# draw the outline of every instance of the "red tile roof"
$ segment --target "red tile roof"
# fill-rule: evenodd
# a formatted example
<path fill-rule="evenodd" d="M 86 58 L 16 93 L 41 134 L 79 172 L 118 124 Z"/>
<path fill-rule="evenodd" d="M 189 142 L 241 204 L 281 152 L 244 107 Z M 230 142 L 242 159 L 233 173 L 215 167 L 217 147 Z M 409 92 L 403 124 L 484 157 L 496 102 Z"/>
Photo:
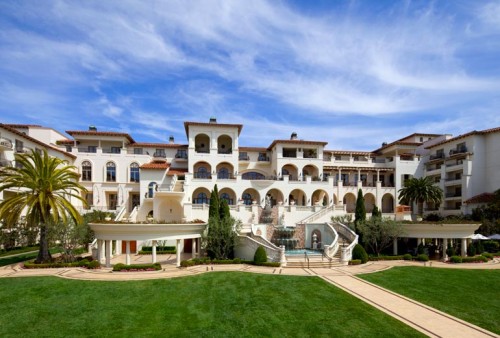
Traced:
<path fill-rule="evenodd" d="M 158 161 L 159 162 L 152 161 L 154 162 L 147 163 L 140 166 L 140 169 L 151 170 L 165 170 L 169 168 L 170 166 L 170 164 L 166 162 L 162 162 Z"/>
<path fill-rule="evenodd" d="M 39 128 L 43 127 L 41 125 L 31 124 L 3 124 L 6 126 L 13 128 L 24 128 L 35 127 Z"/>
<path fill-rule="evenodd" d="M 490 203 L 489 202 L 493 201 L 494 195 L 493 193 L 483 193 L 472 197 L 464 202 L 464 203 L 469 204 Z"/>
<path fill-rule="evenodd" d="M 378 171 L 376 170 L 385 171 L 394 171 L 394 168 L 390 168 L 372 167 L 353 167 L 335 166 L 323 166 L 323 170 L 337 170 L 339 169 L 344 170 L 359 171 L 357 170 L 364 171 Z"/>
<path fill-rule="evenodd" d="M 139 147 L 158 148 L 186 148 L 189 146 L 186 144 L 180 144 L 160 143 L 154 143 L 140 142 L 136 142 L 128 145 L 128 147 Z"/>
<path fill-rule="evenodd" d="M 370 156 L 375 154 L 373 152 L 359 151 L 341 150 L 325 150 L 322 152 L 327 154 L 342 155 L 353 155 Z"/>
<path fill-rule="evenodd" d="M 180 168 L 170 168 L 168 172 L 167 171 L 167 175 L 171 176 L 176 175 L 183 175 L 188 172 L 188 169 Z"/>
<path fill-rule="evenodd" d="M 250 151 L 259 152 L 263 152 L 267 151 L 267 148 L 263 147 L 241 147 L 240 145 L 239 150 L 240 151 L 246 152 Z"/>
<path fill-rule="evenodd" d="M 21 132 L 20 132 L 9 125 L 1 124 L 0 122 L 0 127 L 28 140 L 29 140 L 46 148 L 49 149 L 56 151 L 74 159 L 76 159 L 77 156 L 57 148 L 50 145 L 44 143 L 36 139 Z"/>
<path fill-rule="evenodd" d="M 500 127 L 495 127 L 497 128 L 494 128 L 478 131 L 475 130 L 449 139 L 435 144 L 430 146 L 426 147 L 426 149 L 431 149 L 438 146 L 451 142 L 468 137 L 468 136 L 479 135 L 483 135 L 493 133 L 500 132 Z"/>
<path fill-rule="evenodd" d="M 96 131 L 73 131 L 69 130 L 71 131 L 66 131 L 66 133 L 74 137 L 75 135 L 78 136 L 78 135 L 85 136 L 109 136 L 124 137 L 131 143 L 135 143 L 134 139 L 127 133 L 116 132 Z"/>
<path fill-rule="evenodd" d="M 193 122 L 186 121 L 184 123 L 186 134 L 188 136 L 188 132 L 189 126 L 196 126 L 215 127 L 234 127 L 238 128 L 238 135 L 240 134 L 243 127 L 243 125 L 241 124 L 231 124 L 213 123 Z"/>
<path fill-rule="evenodd" d="M 288 139 L 290 140 L 274 140 L 271 144 L 267 149 L 268 150 L 272 150 L 272 149 L 275 145 L 280 143 L 285 144 L 304 145 L 320 145 L 324 146 L 329 142 L 317 141 L 295 140 L 292 140 Z"/>

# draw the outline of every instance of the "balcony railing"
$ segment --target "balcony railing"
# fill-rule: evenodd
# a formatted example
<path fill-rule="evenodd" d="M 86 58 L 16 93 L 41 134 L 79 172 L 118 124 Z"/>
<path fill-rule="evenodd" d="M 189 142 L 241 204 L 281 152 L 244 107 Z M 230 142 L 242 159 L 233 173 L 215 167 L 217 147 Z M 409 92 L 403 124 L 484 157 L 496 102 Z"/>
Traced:
<path fill-rule="evenodd" d="M 194 178 L 197 179 L 211 179 L 212 177 L 210 173 L 200 172 L 195 172 L 193 175 Z"/>
<path fill-rule="evenodd" d="M 0 162 L 0 167 L 11 167 L 12 165 L 12 161 L 7 160 L 3 159 L 1 159 Z"/>
<path fill-rule="evenodd" d="M 446 198 L 460 197 L 463 195 L 460 193 L 446 193 Z"/>
<path fill-rule="evenodd" d="M 219 149 L 218 152 L 218 154 L 232 154 L 232 150 L 227 150 Z"/>
<path fill-rule="evenodd" d="M 258 159 L 258 161 L 263 162 L 269 162 L 270 160 L 268 156 L 259 156 Z"/>
<path fill-rule="evenodd" d="M 118 147 L 114 148 L 116 147 L 113 147 L 109 148 L 102 148 L 102 153 L 111 154 L 120 154 L 121 152 L 121 148 Z"/>
<path fill-rule="evenodd" d="M 430 155 L 430 160 L 440 159 L 444 159 L 444 157 L 445 157 L 443 153 L 439 153 L 441 154 Z"/>
<path fill-rule="evenodd" d="M 450 150 L 449 154 L 450 156 L 458 154 L 466 153 L 467 151 L 467 147 L 463 146 L 465 147 L 462 147 L 455 149 Z"/>
<path fill-rule="evenodd" d="M 234 175 L 233 175 L 229 173 L 218 173 L 217 175 L 217 179 L 235 179 Z"/>
<path fill-rule="evenodd" d="M 153 155 L 153 157 L 158 158 L 160 158 L 165 159 L 166 157 L 166 153 L 162 152 L 154 152 Z"/>
<path fill-rule="evenodd" d="M 177 153 L 175 156 L 176 159 L 187 159 L 188 157 L 187 153 Z"/>
<path fill-rule="evenodd" d="M 77 149 L 79 153 L 95 153 L 97 152 L 96 148 L 80 147 L 77 148 Z"/>
<path fill-rule="evenodd" d="M 209 152 L 209 150 L 199 149 L 195 149 L 196 154 L 197 153 L 201 153 L 206 154 L 204 153 L 208 154 Z"/>
<path fill-rule="evenodd" d="M 247 155 L 240 155 L 239 157 L 239 161 L 249 161 L 249 156 Z"/>

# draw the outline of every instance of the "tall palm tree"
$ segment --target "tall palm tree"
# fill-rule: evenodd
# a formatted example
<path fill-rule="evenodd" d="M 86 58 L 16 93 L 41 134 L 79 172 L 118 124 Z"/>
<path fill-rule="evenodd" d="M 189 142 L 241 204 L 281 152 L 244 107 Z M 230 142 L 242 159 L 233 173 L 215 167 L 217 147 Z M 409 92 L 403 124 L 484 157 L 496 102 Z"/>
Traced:
<path fill-rule="evenodd" d="M 423 214 L 423 202 L 429 203 L 429 202 L 437 204 L 441 203 L 443 197 L 443 193 L 441 189 L 437 186 L 435 186 L 433 181 L 428 177 L 423 177 L 421 178 L 412 178 L 406 181 L 405 182 L 405 186 L 399 190 L 399 196 L 400 202 L 404 201 L 413 204 L 413 202 L 417 202 L 418 210 L 418 216 Z"/>
<path fill-rule="evenodd" d="M 26 210 L 26 223 L 39 227 L 40 245 L 38 256 L 35 263 L 47 262 L 51 260 L 48 244 L 48 228 L 61 222 L 66 222 L 71 219 L 79 223 L 83 218 L 68 199 L 72 197 L 82 201 L 86 205 L 85 201 L 79 192 L 87 190 L 78 183 L 79 176 L 74 167 L 69 165 L 64 160 L 49 156 L 45 149 L 42 154 L 32 149 L 31 153 L 15 155 L 16 167 L 3 168 L 0 172 L 0 192 L 10 189 L 18 189 L 17 195 L 0 202 L 0 218 L 7 224 L 16 224 L 24 210 Z"/>

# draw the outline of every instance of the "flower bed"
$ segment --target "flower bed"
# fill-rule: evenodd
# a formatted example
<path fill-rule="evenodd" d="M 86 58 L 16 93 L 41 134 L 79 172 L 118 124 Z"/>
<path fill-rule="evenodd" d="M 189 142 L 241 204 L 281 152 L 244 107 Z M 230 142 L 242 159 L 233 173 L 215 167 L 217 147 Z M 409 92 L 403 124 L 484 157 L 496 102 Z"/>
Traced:
<path fill-rule="evenodd" d="M 147 271 L 157 271 L 162 269 L 160 263 L 146 264 L 134 264 L 128 265 L 120 263 L 119 264 L 115 264 L 113 267 L 113 271 L 116 272 L 128 272 Z"/>

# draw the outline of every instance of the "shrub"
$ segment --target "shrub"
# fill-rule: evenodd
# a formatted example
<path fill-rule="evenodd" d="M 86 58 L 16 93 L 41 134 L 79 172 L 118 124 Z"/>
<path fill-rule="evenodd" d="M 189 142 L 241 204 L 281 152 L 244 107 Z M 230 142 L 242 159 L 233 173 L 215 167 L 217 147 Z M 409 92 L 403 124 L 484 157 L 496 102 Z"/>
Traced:
<path fill-rule="evenodd" d="M 456 252 L 454 247 L 449 244 L 448 243 L 448 247 L 446 251 L 447 255 L 451 257 L 452 256 L 456 256 Z"/>
<path fill-rule="evenodd" d="M 402 255 L 398 255 L 396 256 L 371 256 L 369 257 L 369 261 L 376 261 L 393 260 L 403 260 L 403 256 Z M 410 258 L 411 260 L 411 256 L 410 254 Z"/>
<path fill-rule="evenodd" d="M 174 246 L 157 246 L 156 250 L 157 252 L 162 251 L 175 251 L 176 249 L 176 247 Z M 152 252 L 152 246 L 143 246 L 141 250 L 142 251 L 147 251 Z"/>
<path fill-rule="evenodd" d="M 264 262 L 260 263 L 256 263 L 254 264 L 260 266 L 275 267 L 279 267 L 282 265 L 278 262 Z"/>
<path fill-rule="evenodd" d="M 450 262 L 453 263 L 462 263 L 462 257 L 460 256 L 451 256 L 450 258 Z"/>
<path fill-rule="evenodd" d="M 481 256 L 483 256 L 487 258 L 488 260 L 492 260 L 494 258 L 493 254 L 489 253 L 482 253 Z"/>
<path fill-rule="evenodd" d="M 91 261 L 87 263 L 86 267 L 89 269 L 97 269 L 101 267 L 99 266 L 101 266 L 99 262 L 94 260 L 95 261 Z"/>
<path fill-rule="evenodd" d="M 95 269 L 100 268 L 100 263 L 97 261 L 90 261 L 87 259 L 81 259 L 83 260 L 72 262 L 53 262 L 49 263 L 35 264 L 34 261 L 29 261 L 24 263 L 24 268 L 29 269 L 34 269 L 55 268 L 79 267 L 83 267 L 91 269 Z"/>
<path fill-rule="evenodd" d="M 463 257 L 462 260 L 463 263 L 471 263 L 482 262 L 486 262 L 489 260 L 486 257 L 482 256 L 476 256 L 472 257 Z"/>
<path fill-rule="evenodd" d="M 267 255 L 263 246 L 259 246 L 256 251 L 254 255 L 254 261 L 256 264 L 263 263 L 267 262 Z"/>
<path fill-rule="evenodd" d="M 476 252 L 477 254 L 481 254 L 485 251 L 481 240 L 479 240 L 478 242 L 477 240 L 476 247 Z"/>
<path fill-rule="evenodd" d="M 424 217 L 424 220 L 427 221 L 434 222 L 441 221 L 444 219 L 439 214 L 435 213 L 430 213 Z"/>
<path fill-rule="evenodd" d="M 350 260 L 348 263 L 348 265 L 359 265 L 363 262 L 359 259 L 352 259 L 354 260 Z"/>
<path fill-rule="evenodd" d="M 489 241 L 484 241 L 483 244 L 484 250 L 490 253 L 496 253 L 499 249 L 500 246 L 498 242 L 494 240 L 487 240 Z"/>
<path fill-rule="evenodd" d="M 182 260 L 180 264 L 181 266 L 182 267 L 187 267 L 196 265 L 196 262 L 192 260 L 183 260 L 183 262 Z"/>
<path fill-rule="evenodd" d="M 421 254 L 417 256 L 416 259 L 418 261 L 426 262 L 429 261 L 429 257 L 425 254 Z"/>
<path fill-rule="evenodd" d="M 368 261 L 368 255 L 365 250 L 360 244 L 356 244 L 354 248 L 353 247 L 352 258 L 354 260 L 361 260 L 362 265 Z"/>
<path fill-rule="evenodd" d="M 467 248 L 467 255 L 470 256 L 475 256 L 476 252 L 476 249 L 473 243 L 470 243 Z"/>
<path fill-rule="evenodd" d="M 410 262 L 413 258 L 411 254 L 405 254 L 403 257 L 404 260 L 409 260 Z"/>
<path fill-rule="evenodd" d="M 175 249 L 173 250 L 157 250 L 156 253 L 159 254 L 176 254 L 176 250 Z M 152 251 L 142 250 L 141 250 L 137 253 L 140 255 L 152 255 Z"/>
<path fill-rule="evenodd" d="M 417 254 L 423 254 L 425 253 L 424 246 L 422 243 L 420 243 L 417 248 Z"/>
<path fill-rule="evenodd" d="M 115 264 L 113 268 L 113 271 L 148 271 L 161 270 L 161 266 L 160 263 L 146 264 L 138 264 L 124 265 L 126 264 L 118 263 L 120 264 Z"/>

